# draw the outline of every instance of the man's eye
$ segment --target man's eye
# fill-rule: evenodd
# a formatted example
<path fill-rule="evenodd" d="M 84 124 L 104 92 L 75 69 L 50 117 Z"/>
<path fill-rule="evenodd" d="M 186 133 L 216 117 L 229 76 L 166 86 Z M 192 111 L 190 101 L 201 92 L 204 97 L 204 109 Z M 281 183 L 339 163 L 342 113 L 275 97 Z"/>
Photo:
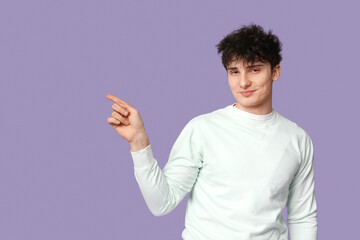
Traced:
<path fill-rule="evenodd" d="M 237 71 L 233 71 L 232 74 L 237 74 L 239 72 Z"/>
<path fill-rule="evenodd" d="M 255 72 L 259 72 L 260 70 L 258 69 L 254 69 L 251 71 Z"/>

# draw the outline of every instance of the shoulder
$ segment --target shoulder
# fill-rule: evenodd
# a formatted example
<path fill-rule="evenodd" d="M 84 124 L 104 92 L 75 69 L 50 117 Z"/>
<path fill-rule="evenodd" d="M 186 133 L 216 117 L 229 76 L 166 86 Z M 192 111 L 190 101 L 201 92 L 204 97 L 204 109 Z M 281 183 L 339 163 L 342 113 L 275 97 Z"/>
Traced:
<path fill-rule="evenodd" d="M 297 150 L 302 158 L 303 158 L 304 153 L 308 151 L 313 149 L 313 145 L 312 140 L 308 132 L 301 126 L 295 122 L 279 114 L 278 113 L 279 119 L 279 123 L 280 123 L 279 127 L 283 133 L 284 132 L 292 140 L 293 145 Z"/>
<path fill-rule="evenodd" d="M 207 125 L 209 124 L 207 123 L 214 122 L 222 121 L 226 119 L 227 119 L 226 113 L 227 107 L 223 107 L 223 108 L 216 109 L 210 112 L 204 113 L 196 116 L 191 119 L 190 119 L 189 123 L 195 127 L 203 127 Z"/>
<path fill-rule="evenodd" d="M 279 123 L 281 127 L 285 131 L 290 134 L 291 134 L 300 140 L 302 139 L 309 138 L 311 138 L 310 137 L 306 130 L 297 123 L 285 117 L 277 112 L 279 119 Z"/>
<path fill-rule="evenodd" d="M 188 130 L 189 131 L 191 131 L 194 136 L 194 138 L 199 139 L 197 140 L 203 139 L 215 128 L 224 124 L 224 121 L 227 121 L 228 119 L 226 115 L 226 107 L 218 109 L 206 113 L 200 114 L 190 119 L 186 124 L 184 128 Z"/>

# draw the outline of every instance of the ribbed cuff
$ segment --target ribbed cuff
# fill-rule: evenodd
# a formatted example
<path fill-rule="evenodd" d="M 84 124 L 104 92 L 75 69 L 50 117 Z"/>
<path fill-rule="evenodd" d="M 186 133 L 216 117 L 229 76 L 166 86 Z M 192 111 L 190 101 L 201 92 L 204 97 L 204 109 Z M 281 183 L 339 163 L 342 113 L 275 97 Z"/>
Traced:
<path fill-rule="evenodd" d="M 134 164 L 134 168 L 142 168 L 148 166 L 155 160 L 152 152 L 151 145 L 150 143 L 148 146 L 138 151 L 134 152 L 130 151 Z"/>

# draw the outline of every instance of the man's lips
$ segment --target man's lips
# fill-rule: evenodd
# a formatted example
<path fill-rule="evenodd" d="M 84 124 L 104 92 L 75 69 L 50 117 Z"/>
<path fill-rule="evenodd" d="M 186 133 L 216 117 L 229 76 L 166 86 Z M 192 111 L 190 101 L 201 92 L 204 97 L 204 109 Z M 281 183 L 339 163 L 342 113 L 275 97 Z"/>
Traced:
<path fill-rule="evenodd" d="M 256 90 L 248 90 L 240 92 L 241 93 L 247 93 L 255 91 Z"/>
<path fill-rule="evenodd" d="M 240 92 L 242 95 L 246 97 L 251 95 L 255 90 L 246 90 L 248 91 L 244 91 Z"/>

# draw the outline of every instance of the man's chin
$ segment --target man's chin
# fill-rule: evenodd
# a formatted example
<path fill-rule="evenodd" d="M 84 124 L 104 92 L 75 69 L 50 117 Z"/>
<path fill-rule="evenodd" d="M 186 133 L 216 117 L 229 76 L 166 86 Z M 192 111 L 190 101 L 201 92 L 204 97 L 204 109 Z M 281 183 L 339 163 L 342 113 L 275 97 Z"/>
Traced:
<path fill-rule="evenodd" d="M 237 106 L 248 107 L 254 107 L 258 104 L 253 103 L 250 101 L 246 102 L 242 101 L 237 101 L 237 105 L 236 103 Z"/>

